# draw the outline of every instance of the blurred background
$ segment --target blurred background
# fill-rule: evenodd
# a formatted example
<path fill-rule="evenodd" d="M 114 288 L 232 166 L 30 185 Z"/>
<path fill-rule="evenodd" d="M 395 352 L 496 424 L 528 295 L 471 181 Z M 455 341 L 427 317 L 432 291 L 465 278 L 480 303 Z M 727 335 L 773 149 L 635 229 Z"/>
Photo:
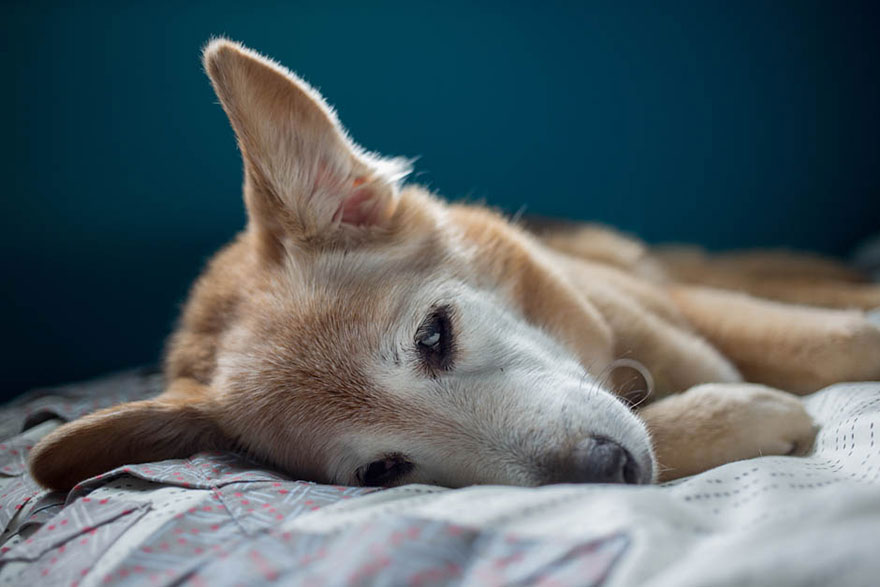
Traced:
<path fill-rule="evenodd" d="M 791 246 L 843 256 L 880 226 L 880 13 L 877 2 L 457 2 L 20 2 L 4 0 L 0 9 L 2 137 L 2 322 L 4 326 L 0 396 L 5 399 L 34 386 L 68 381 L 157 360 L 189 285 L 211 253 L 244 226 L 240 164 L 232 133 L 199 65 L 199 49 L 213 35 L 227 35 L 283 62 L 323 91 L 359 144 L 390 155 L 420 156 L 414 179 L 452 198 L 482 199 L 506 210 L 608 222 L 653 242 L 692 241 L 714 249 Z"/>

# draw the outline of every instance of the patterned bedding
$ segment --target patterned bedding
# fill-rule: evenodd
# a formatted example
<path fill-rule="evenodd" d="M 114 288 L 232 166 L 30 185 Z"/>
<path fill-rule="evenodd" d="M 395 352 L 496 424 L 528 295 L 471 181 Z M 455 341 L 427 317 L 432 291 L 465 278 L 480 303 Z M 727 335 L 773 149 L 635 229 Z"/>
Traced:
<path fill-rule="evenodd" d="M 840 384 L 809 397 L 808 409 L 823 426 L 813 455 L 807 458 L 767 457 L 728 465 L 676 483 L 649 487 L 597 486 L 555 486 L 536 489 L 484 487 L 453 490 L 418 485 L 384 490 L 319 485 L 291 479 L 229 453 L 201 453 L 188 459 L 127 466 L 81 483 L 68 496 L 43 492 L 26 473 L 28 448 L 60 423 L 114 403 L 156 395 L 162 383 L 158 375 L 142 369 L 79 385 L 33 392 L 0 410 L 0 585 L 253 585 L 257 584 L 498 585 L 862 585 L 877 584 L 880 569 L 880 384 Z"/>

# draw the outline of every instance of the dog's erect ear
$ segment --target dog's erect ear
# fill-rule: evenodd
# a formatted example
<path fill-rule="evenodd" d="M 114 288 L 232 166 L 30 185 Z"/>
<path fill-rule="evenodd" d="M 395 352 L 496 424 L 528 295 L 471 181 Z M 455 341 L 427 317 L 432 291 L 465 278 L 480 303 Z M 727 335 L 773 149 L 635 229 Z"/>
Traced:
<path fill-rule="evenodd" d="M 283 67 L 234 42 L 219 38 L 211 42 L 204 51 L 204 66 L 236 133 L 245 164 L 246 181 L 245 198 L 251 221 L 278 236 L 304 241 L 326 239 L 332 232 L 357 227 L 381 227 L 388 223 L 396 208 L 399 183 L 408 172 L 408 162 L 401 159 L 384 159 L 364 151 L 350 140 L 331 109 L 314 89 Z"/>
<path fill-rule="evenodd" d="M 186 457 L 200 451 L 229 449 L 231 443 L 224 437 L 203 408 L 198 405 L 165 400 L 161 398 L 123 404 L 94 413 L 59 427 L 39 442 L 30 453 L 30 471 L 35 480 L 45 487 L 56 490 L 68 490 L 83 480 L 123 465 Z"/>

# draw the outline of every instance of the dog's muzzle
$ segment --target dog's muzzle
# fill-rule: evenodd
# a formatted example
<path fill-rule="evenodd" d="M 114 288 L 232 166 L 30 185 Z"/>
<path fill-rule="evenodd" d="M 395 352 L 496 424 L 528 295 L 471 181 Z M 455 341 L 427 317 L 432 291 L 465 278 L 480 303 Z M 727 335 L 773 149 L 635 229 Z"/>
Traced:
<path fill-rule="evenodd" d="M 569 454 L 564 456 L 551 471 L 549 483 L 598 483 L 649 484 L 653 477 L 652 464 L 640 464 L 633 454 L 617 442 L 604 436 L 593 436 L 580 441 Z"/>

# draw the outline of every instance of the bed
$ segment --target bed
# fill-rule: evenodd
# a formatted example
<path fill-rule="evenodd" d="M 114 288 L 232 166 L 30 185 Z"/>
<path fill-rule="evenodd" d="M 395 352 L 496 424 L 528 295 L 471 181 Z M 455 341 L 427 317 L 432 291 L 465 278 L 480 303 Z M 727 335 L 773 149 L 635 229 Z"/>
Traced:
<path fill-rule="evenodd" d="M 540 488 L 477 487 L 455 490 L 413 485 L 386 490 L 321 485 L 295 480 L 229 453 L 200 453 L 189 458 L 123 467 L 82 483 L 67 495 L 42 491 L 27 474 L 26 459 L 30 446 L 61 423 L 114 403 L 156 395 L 161 387 L 160 375 L 143 368 L 80 384 L 33 392 L 0 409 L 0 585 L 253 585 L 257 584 L 494 585 L 868 585 L 880 582 L 880 383 L 849 383 L 832 386 L 807 398 L 808 409 L 822 427 L 812 454 L 806 458 L 766 457 L 730 464 L 697 476 L 658 486 L 551 486 Z"/>

